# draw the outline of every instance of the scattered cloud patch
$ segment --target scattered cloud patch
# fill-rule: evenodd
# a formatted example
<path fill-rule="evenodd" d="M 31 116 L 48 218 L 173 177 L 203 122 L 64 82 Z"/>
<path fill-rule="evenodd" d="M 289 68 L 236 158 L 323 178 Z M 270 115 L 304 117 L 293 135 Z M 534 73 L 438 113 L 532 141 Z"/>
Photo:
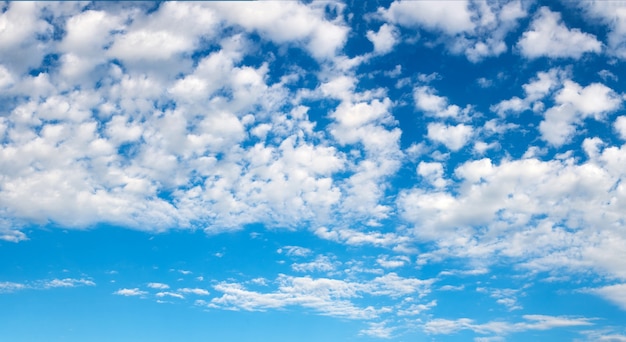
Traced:
<path fill-rule="evenodd" d="M 596 37 L 588 33 L 581 32 L 581 29 L 569 29 L 564 25 L 558 12 L 553 12 L 547 7 L 541 7 L 535 16 L 529 30 L 524 33 L 517 44 L 523 56 L 531 59 L 540 57 L 561 58 L 570 58 L 579 59 L 585 53 L 600 53 L 602 49 L 602 43 L 596 39 Z"/>

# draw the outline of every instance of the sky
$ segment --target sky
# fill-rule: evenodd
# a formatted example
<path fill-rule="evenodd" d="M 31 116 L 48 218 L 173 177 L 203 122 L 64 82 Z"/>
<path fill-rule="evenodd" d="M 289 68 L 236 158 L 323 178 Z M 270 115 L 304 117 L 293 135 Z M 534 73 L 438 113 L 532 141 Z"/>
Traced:
<path fill-rule="evenodd" d="M 626 115 L 625 111 L 626 3 L 615 1 L 456 0 L 452 1 L 328 1 L 190 2 L 10 2 L 0 4 L 0 338 L 11 341 L 474 341 L 626 341 Z"/>

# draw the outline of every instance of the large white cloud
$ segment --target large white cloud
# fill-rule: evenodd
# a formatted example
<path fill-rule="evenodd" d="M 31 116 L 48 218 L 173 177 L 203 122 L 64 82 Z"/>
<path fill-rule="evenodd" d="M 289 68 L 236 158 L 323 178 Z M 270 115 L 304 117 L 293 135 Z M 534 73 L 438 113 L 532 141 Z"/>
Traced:
<path fill-rule="evenodd" d="M 430 123 L 427 127 L 428 131 L 427 135 L 429 139 L 443 144 L 449 149 L 453 151 L 457 151 L 467 144 L 474 131 L 472 127 L 464 124 L 452 125 L 448 125 L 440 123 Z"/>
<path fill-rule="evenodd" d="M 621 106 L 622 98 L 616 94 L 613 90 L 602 84 L 598 83 L 593 83 L 583 88 L 581 85 L 569 80 L 565 80 L 562 88 L 555 96 L 556 105 L 545 112 L 545 119 L 540 123 L 539 128 L 543 138 L 551 144 L 555 146 L 560 146 L 568 142 L 571 137 L 575 134 L 577 125 L 584 119 L 588 117 L 593 117 L 597 120 L 603 120 L 605 114 L 616 110 Z"/>
<path fill-rule="evenodd" d="M 450 190 L 416 188 L 402 193 L 398 203 L 405 218 L 414 224 L 414 233 L 417 237 L 437 242 L 440 253 L 477 258 L 485 261 L 494 254 L 525 260 L 525 266 L 539 271 L 561 267 L 570 269 L 589 268 L 621 278 L 626 277 L 626 268 L 616 260 L 624 255 L 623 250 L 616 246 L 626 241 L 626 237 L 623 233 L 624 187 L 620 181 L 624 176 L 624 170 L 618 166 L 625 158 L 624 147 L 603 147 L 602 142 L 598 138 L 586 140 L 583 147 L 591 160 L 578 164 L 571 158 L 562 160 L 542 161 L 536 159 L 504 160 L 495 165 L 489 158 L 465 162 L 453 172 L 462 181 Z"/>
<path fill-rule="evenodd" d="M 298 2 L 260 2 L 244 3 L 213 3 L 209 5 L 219 12 L 220 16 L 230 23 L 241 26 L 248 30 L 258 31 L 264 37 L 278 43 L 292 42 L 302 44 L 314 56 L 321 59 L 333 57 L 343 45 L 347 39 L 348 27 L 342 23 L 341 15 L 337 15 L 336 19 L 331 21 L 325 19 L 326 3 L 313 3 L 308 6 Z M 328 3 L 338 12 L 342 12 L 342 7 L 338 4 Z"/>
<path fill-rule="evenodd" d="M 469 9 L 469 1 L 450 1 L 394 1 L 384 13 L 384 16 L 391 22 L 410 27 L 417 27 L 422 26 L 428 29 L 437 29 L 449 34 L 454 34 L 471 30 L 475 27 L 471 20 L 472 13 Z"/>
<path fill-rule="evenodd" d="M 583 54 L 588 52 L 599 53 L 602 49 L 602 43 L 597 40 L 595 36 L 582 32 L 578 29 L 570 29 L 565 26 L 561 20 L 561 15 L 557 12 L 552 12 L 546 7 L 542 7 L 538 11 L 533 20 L 528 31 L 524 32 L 517 44 L 523 56 L 530 58 L 546 57 L 557 58 L 570 58 L 579 59 Z"/>
<path fill-rule="evenodd" d="M 488 57 L 500 55 L 508 50 L 505 40 L 506 36 L 517 26 L 518 20 L 526 16 L 527 12 L 524 3 L 520 1 L 490 2 L 486 1 L 405 1 L 399 0 L 392 3 L 387 9 L 381 8 L 378 12 L 387 22 L 411 29 L 418 28 L 433 32 L 445 34 L 435 43 L 444 43 L 451 52 L 465 55 L 471 62 L 479 62 Z"/>
<path fill-rule="evenodd" d="M 607 38 L 607 53 L 613 56 L 616 56 L 622 59 L 626 58 L 626 6 L 624 3 L 598 0 L 593 0 L 589 1 L 583 1 L 575 4 L 579 7 L 583 9 L 583 12 L 590 21 L 597 22 L 598 20 L 603 23 L 608 27 Z"/>

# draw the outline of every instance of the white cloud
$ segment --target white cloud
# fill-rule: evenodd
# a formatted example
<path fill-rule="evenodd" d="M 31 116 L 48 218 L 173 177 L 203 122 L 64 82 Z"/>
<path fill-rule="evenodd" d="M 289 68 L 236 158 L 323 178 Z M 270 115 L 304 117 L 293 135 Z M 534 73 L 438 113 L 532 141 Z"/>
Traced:
<path fill-rule="evenodd" d="M 107 52 L 109 56 L 131 62 L 144 61 L 164 61 L 175 56 L 180 53 L 193 49 L 199 41 L 200 36 L 210 37 L 215 32 L 214 27 L 218 22 L 214 12 L 202 4 L 198 3 L 179 3 L 169 2 L 161 4 L 156 12 L 150 15 L 136 14 L 132 17 L 132 22 L 124 34 L 117 35 Z"/>
<path fill-rule="evenodd" d="M 392 51 L 397 42 L 399 38 L 399 33 L 397 29 L 393 26 L 388 24 L 384 24 L 379 28 L 378 32 L 368 31 L 366 35 L 369 40 L 373 43 L 374 47 L 374 53 L 382 55 L 386 54 Z"/>
<path fill-rule="evenodd" d="M 626 158 L 624 148 L 606 146 L 600 139 L 587 139 L 582 146 L 591 160 L 578 164 L 571 156 L 558 160 L 542 161 L 532 158 L 517 160 L 504 160 L 496 165 L 488 158 L 464 162 L 453 171 L 459 182 L 450 190 L 416 188 L 399 194 L 398 205 L 401 215 L 415 227 L 414 233 L 421 239 L 436 242 L 437 246 L 432 257 L 462 256 L 488 263 L 495 254 L 521 261 L 520 267 L 538 271 L 553 269 L 591 269 L 621 278 L 626 277 L 626 268 L 617 260 L 626 256 L 618 245 L 626 240 L 620 230 L 623 225 L 623 207 L 619 199 L 625 198 L 624 188 L 619 181 L 625 174 L 619 166 Z M 600 234 L 595 231 L 598 226 L 606 227 Z"/>
<path fill-rule="evenodd" d="M 329 272 L 334 271 L 337 267 L 339 263 L 324 255 L 318 255 L 314 261 L 302 263 L 295 263 L 290 266 L 294 271 L 310 273 L 315 272 Z"/>
<path fill-rule="evenodd" d="M 370 244 L 376 246 L 380 246 L 394 248 L 401 248 L 410 241 L 409 237 L 403 236 L 393 233 L 383 233 L 376 231 L 368 231 L 364 232 L 348 228 L 334 229 L 329 229 L 326 227 L 321 227 L 314 231 L 315 235 L 323 239 L 334 241 L 350 245 L 366 245 Z"/>
<path fill-rule="evenodd" d="M 251 311 L 264 311 L 270 309 L 278 309 L 293 306 L 313 309 L 323 315 L 355 319 L 373 319 L 389 311 L 384 307 L 377 308 L 373 306 L 361 307 L 351 301 L 364 296 L 386 296 L 392 299 L 397 300 L 411 294 L 417 294 L 420 298 L 428 293 L 433 280 L 423 280 L 412 278 L 403 278 L 394 273 L 390 273 L 367 281 L 355 282 L 326 278 L 296 277 L 281 275 L 277 278 L 278 287 L 275 291 L 262 293 L 248 290 L 239 283 L 220 283 L 213 287 L 224 295 L 214 298 L 208 303 L 204 302 L 200 304 L 212 307 L 230 309 L 241 309 Z"/>
<path fill-rule="evenodd" d="M 0 48 L 3 52 L 0 56 L 0 64 L 10 68 L 14 73 L 19 74 L 27 72 L 29 68 L 38 67 L 44 56 L 50 49 L 48 45 L 42 43 L 38 40 L 48 40 L 52 38 L 53 27 L 40 15 L 43 8 L 49 5 L 48 4 L 29 2 L 4 4 L 0 16 Z"/>
<path fill-rule="evenodd" d="M 159 292 L 154 295 L 157 297 L 162 298 L 168 296 L 166 297 L 171 297 L 180 299 L 184 299 L 184 296 L 178 293 L 168 292 Z M 120 294 L 122 293 L 117 293 Z M 129 293 L 128 295 L 130 295 Z"/>
<path fill-rule="evenodd" d="M 501 288 L 491 289 L 479 287 L 477 290 L 478 292 L 489 293 L 490 297 L 495 298 L 497 303 L 506 307 L 508 311 L 520 310 L 522 307 L 519 303 L 517 298 L 524 295 L 523 291 L 522 293 L 523 288 L 515 289 L 505 288 Z"/>
<path fill-rule="evenodd" d="M 575 4 L 584 10 L 581 12 L 586 15 L 588 19 L 598 21 L 605 24 L 608 28 L 607 37 L 607 52 L 609 55 L 616 56 L 620 58 L 626 58 L 626 6 L 620 2 L 610 2 L 599 0 L 594 0 L 590 1 L 583 1 Z"/>
<path fill-rule="evenodd" d="M 149 288 L 163 290 L 171 288 L 169 286 L 169 285 L 163 283 L 159 283 L 153 282 L 152 283 L 148 283 L 147 285 Z"/>
<path fill-rule="evenodd" d="M 597 40 L 595 36 L 582 32 L 578 29 L 568 29 L 561 21 L 561 16 L 559 13 L 550 11 L 547 7 L 542 7 L 538 11 L 534 18 L 529 31 L 524 32 L 517 44 L 522 54 L 528 58 L 536 58 L 544 56 L 554 58 L 571 58 L 578 59 L 585 53 L 589 52 L 600 53 L 602 49 L 602 43 Z"/>
<path fill-rule="evenodd" d="M 139 290 L 138 288 L 134 288 L 128 289 L 129 288 L 124 288 L 116 291 L 113 294 L 124 296 L 142 296 L 147 294 L 147 292 Z"/>
<path fill-rule="evenodd" d="M 0 219 L 0 240 L 18 243 L 17 242 L 28 240 L 28 237 L 24 233 L 17 229 L 10 228 L 5 227 L 12 223 L 8 222 L 4 222 Z"/>
<path fill-rule="evenodd" d="M 447 98 L 436 95 L 436 91 L 432 88 L 427 86 L 420 86 L 415 88 L 413 96 L 414 98 L 416 108 L 431 116 L 443 118 L 448 117 L 456 118 L 461 113 L 461 108 L 456 105 L 450 105 Z"/>
<path fill-rule="evenodd" d="M 427 45 L 438 44 L 443 42 L 452 53 L 463 54 L 472 62 L 479 62 L 485 58 L 499 55 L 506 52 L 508 48 L 504 42 L 506 37 L 517 25 L 518 20 L 527 15 L 525 5 L 520 1 L 495 2 L 477 1 L 395 1 L 386 9 L 379 9 L 379 14 L 390 23 L 409 28 L 419 28 L 446 34 L 433 42 L 426 42 Z"/>
<path fill-rule="evenodd" d="M 473 134 L 473 127 L 463 124 L 459 124 L 455 126 L 438 123 L 430 123 L 427 127 L 428 131 L 427 135 L 430 140 L 441 143 L 449 149 L 453 151 L 457 151 L 467 144 L 467 143 Z"/>
<path fill-rule="evenodd" d="M 410 27 L 422 26 L 427 29 L 434 30 L 440 30 L 448 34 L 454 34 L 471 30 L 475 27 L 471 20 L 471 13 L 468 7 L 469 2 L 464 0 L 451 2 L 447 1 L 394 1 L 387 10 L 383 10 L 384 17 L 391 22 L 399 24 L 403 26 Z"/>
<path fill-rule="evenodd" d="M 65 278 L 63 279 L 55 279 L 47 281 L 42 284 L 43 288 L 50 288 L 65 287 L 88 286 L 95 286 L 96 284 L 92 281 L 88 279 L 83 279 Z"/>
<path fill-rule="evenodd" d="M 593 117 L 597 120 L 604 120 L 604 114 L 617 110 L 621 106 L 622 100 L 613 90 L 602 84 L 597 83 L 593 83 L 583 88 L 581 85 L 569 80 L 565 80 L 562 88 L 555 96 L 555 101 L 557 105 L 549 109 L 545 113 L 545 119 L 540 123 L 539 128 L 543 138 L 551 144 L 555 146 L 560 146 L 568 142 L 570 138 L 574 135 L 576 128 L 580 121 L 588 117 Z"/>
<path fill-rule="evenodd" d="M 402 267 L 409 263 L 410 263 L 410 259 L 408 257 L 404 256 L 398 256 L 390 257 L 386 255 L 384 255 L 379 257 L 376 261 L 381 267 L 386 268 L 397 268 Z"/>
<path fill-rule="evenodd" d="M 19 290 L 26 289 L 27 287 L 25 284 L 12 282 L 0 282 L 0 293 L 10 293 Z"/>
<path fill-rule="evenodd" d="M 360 331 L 360 334 L 377 338 L 382 338 L 387 339 L 392 338 L 392 334 L 395 329 L 394 327 L 390 327 L 384 322 L 372 322 L 368 324 L 368 328 Z"/>
<path fill-rule="evenodd" d="M 327 3 L 314 3 L 307 5 L 297 2 L 278 3 L 270 2 L 260 3 L 211 3 L 210 6 L 216 10 L 224 19 L 231 23 L 260 33 L 265 37 L 277 43 L 293 42 L 303 44 L 313 56 L 320 59 L 330 58 L 334 56 L 346 41 L 349 29 L 341 20 L 342 16 L 338 15 L 335 20 L 325 20 L 326 5 L 332 6 L 335 11 L 341 13 L 342 8 L 339 4 Z"/>
<path fill-rule="evenodd" d="M 278 291 L 269 293 L 261 293 L 247 290 L 238 284 L 230 283 L 222 283 L 215 286 L 216 291 L 224 293 L 223 297 L 217 297 L 211 300 L 209 306 L 223 307 L 234 309 L 242 309 L 250 311 L 262 311 L 296 305 L 313 309 L 324 315 L 354 319 L 367 319 L 377 317 L 376 308 L 370 306 L 363 308 L 357 307 L 346 299 L 357 296 L 358 285 L 339 280 L 323 278 L 317 279 L 306 277 L 297 278 L 282 276 L 277 280 L 281 283 Z"/>
<path fill-rule="evenodd" d="M 626 140 L 626 116 L 620 116 L 615 119 L 615 120 L 613 125 L 615 130 L 616 130 L 622 139 L 622 140 Z"/>
<path fill-rule="evenodd" d="M 423 329 L 430 334 L 450 334 L 455 333 L 461 330 L 471 330 L 480 334 L 490 334 L 505 335 L 513 332 L 517 332 L 533 330 L 546 330 L 565 327 L 584 326 L 593 325 L 588 318 L 575 318 L 558 316 L 536 315 L 523 315 L 524 321 L 516 323 L 512 323 L 504 321 L 495 321 L 479 324 L 475 324 L 472 319 L 462 318 L 454 320 L 442 319 L 436 319 L 426 322 Z"/>
<path fill-rule="evenodd" d="M 89 74 L 97 65 L 106 62 L 107 59 L 104 51 L 106 46 L 112 43 L 114 38 L 110 32 L 114 30 L 119 30 L 123 28 L 122 21 L 125 19 L 121 16 L 111 15 L 103 11 L 88 10 L 71 17 L 67 20 L 65 29 L 66 34 L 58 46 L 59 51 L 64 53 L 61 59 L 62 66 L 60 72 L 63 77 L 73 79 L 82 77 Z"/>
<path fill-rule="evenodd" d="M 441 188 L 444 187 L 448 184 L 447 180 L 443 178 L 443 164 L 436 162 L 425 162 L 423 161 L 418 164 L 417 170 L 417 174 L 421 176 L 432 185 L 437 188 Z"/>
<path fill-rule="evenodd" d="M 539 130 L 544 140 L 557 147 L 569 142 L 578 127 L 585 118 L 592 117 L 597 120 L 604 120 L 607 113 L 613 112 L 620 108 L 623 101 L 622 97 L 613 90 L 602 83 L 592 83 L 584 87 L 570 79 L 569 71 L 557 68 L 553 68 L 546 72 L 539 72 L 538 75 L 522 86 L 525 94 L 524 99 L 515 96 L 490 107 L 491 110 L 503 117 L 510 113 L 519 113 L 526 110 L 531 110 L 544 114 L 544 119 L 539 126 Z M 544 99 L 551 95 L 556 105 L 544 111 Z"/>
<path fill-rule="evenodd" d="M 313 252 L 310 249 L 298 246 L 286 246 L 281 248 L 277 251 L 279 254 L 284 252 L 287 256 L 305 257 L 311 254 Z"/>
<path fill-rule="evenodd" d="M 598 295 L 620 307 L 621 309 L 626 310 L 626 284 L 617 284 L 586 290 L 589 292 Z"/>

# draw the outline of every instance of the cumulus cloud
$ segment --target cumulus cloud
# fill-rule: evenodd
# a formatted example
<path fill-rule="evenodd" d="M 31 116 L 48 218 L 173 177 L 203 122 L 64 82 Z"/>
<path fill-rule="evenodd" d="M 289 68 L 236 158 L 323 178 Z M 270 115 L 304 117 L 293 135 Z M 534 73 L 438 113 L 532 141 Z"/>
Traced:
<path fill-rule="evenodd" d="M 347 39 L 348 27 L 343 24 L 341 15 L 337 15 L 335 20 L 324 20 L 326 7 L 326 3 L 313 3 L 308 6 L 298 2 L 280 3 L 266 2 L 268 3 L 232 3 L 214 3 L 210 6 L 217 10 L 224 19 L 234 24 L 260 33 L 265 37 L 277 43 L 292 42 L 302 44 L 314 56 L 321 59 L 333 57 L 343 45 Z M 329 3 L 335 12 L 341 12 L 341 5 Z"/>
<path fill-rule="evenodd" d="M 543 138 L 551 144 L 557 146 L 565 144 L 574 134 L 576 130 L 576 126 L 582 120 L 588 117 L 592 117 L 598 120 L 604 119 L 604 114 L 614 111 L 620 107 L 622 102 L 622 98 L 616 94 L 613 90 L 600 83 L 593 83 L 583 88 L 581 85 L 569 80 L 565 80 L 563 87 L 555 96 L 555 101 L 557 105 L 549 109 L 545 113 L 545 119 L 540 124 L 539 129 Z"/>
<path fill-rule="evenodd" d="M 387 9 L 379 8 L 379 14 L 390 23 L 412 29 L 418 28 L 446 35 L 436 43 L 443 42 L 450 51 L 456 54 L 463 54 L 472 62 L 479 62 L 488 57 L 497 56 L 507 51 L 508 47 L 504 42 L 506 37 L 517 25 L 518 20 L 528 15 L 522 1 L 493 2 L 479 1 L 457 1 L 453 2 L 439 1 L 394 1 Z"/>
<path fill-rule="evenodd" d="M 458 105 L 448 104 L 448 98 L 437 95 L 435 89 L 428 86 L 420 86 L 415 88 L 413 93 L 416 109 L 422 111 L 428 115 L 443 118 L 449 117 L 454 118 L 458 117 L 461 113 L 461 109 Z"/>
<path fill-rule="evenodd" d="M 467 143 L 473 134 L 473 127 L 464 124 L 452 125 L 448 125 L 440 123 L 431 123 L 427 125 L 428 131 L 427 135 L 430 140 L 443 144 L 449 149 L 453 151 L 457 151 L 467 144 Z"/>
<path fill-rule="evenodd" d="M 568 71 L 558 68 L 553 68 L 547 71 L 540 71 L 527 83 L 522 86 L 525 94 L 525 98 L 514 97 L 510 99 L 501 101 L 497 104 L 490 107 L 490 110 L 496 112 L 501 116 L 505 116 L 510 113 L 519 113 L 526 110 L 541 111 L 544 107 L 543 99 L 547 96 L 552 94 L 555 90 L 561 87 L 568 75 Z"/>
<path fill-rule="evenodd" d="M 391 22 L 410 27 L 424 27 L 428 29 L 434 29 L 442 31 L 448 34 L 453 34 L 471 30 L 475 27 L 471 20 L 471 13 L 469 9 L 469 1 L 457 1 L 453 2 L 441 1 L 394 1 L 387 9 L 382 11 L 385 18 Z"/>
<path fill-rule="evenodd" d="M 594 0 L 581 2 L 576 4 L 578 7 L 583 9 L 583 13 L 588 19 L 598 21 L 604 24 L 608 28 L 607 37 L 607 54 L 623 59 L 626 58 L 626 5 L 619 2 L 610 2 Z"/>
<path fill-rule="evenodd" d="M 540 8 L 532 22 L 528 31 L 524 32 L 517 44 L 522 54 L 528 58 L 536 58 L 544 56 L 554 58 L 570 58 L 579 59 L 583 54 L 588 52 L 599 53 L 602 49 L 602 43 L 597 40 L 595 36 L 582 32 L 578 29 L 569 29 L 563 24 L 559 13 L 550 11 L 547 7 Z"/>
<path fill-rule="evenodd" d="M 626 116 L 620 116 L 615 119 L 613 126 L 623 140 L 626 140 Z"/>
<path fill-rule="evenodd" d="M 465 162 L 454 169 L 454 175 L 462 181 L 451 190 L 415 188 L 401 194 L 398 201 L 403 217 L 414 224 L 414 234 L 429 241 L 437 241 L 436 255 L 460 255 L 488 262 L 492 255 L 501 255 L 521 261 L 520 266 L 534 270 L 544 270 L 556 268 L 577 269 L 591 269 L 621 278 L 626 277 L 626 269 L 615 259 L 624 256 L 623 250 L 616 246 L 625 239 L 616 227 L 621 227 L 622 207 L 620 198 L 624 197 L 623 187 L 619 181 L 623 176 L 623 170 L 617 166 L 624 157 L 624 148 L 609 147 L 596 138 L 584 140 L 583 147 L 590 159 L 583 163 L 575 163 L 571 157 L 560 160 L 541 161 L 533 158 L 518 160 L 503 160 L 498 164 L 487 158 Z M 594 227 L 607 227 L 598 235 Z"/>
<path fill-rule="evenodd" d="M 391 52 L 399 39 L 399 33 L 397 29 L 393 26 L 388 24 L 384 24 L 379 28 L 378 32 L 371 31 L 371 30 L 367 32 L 366 37 L 373 43 L 374 47 L 374 53 L 382 55 Z"/>

